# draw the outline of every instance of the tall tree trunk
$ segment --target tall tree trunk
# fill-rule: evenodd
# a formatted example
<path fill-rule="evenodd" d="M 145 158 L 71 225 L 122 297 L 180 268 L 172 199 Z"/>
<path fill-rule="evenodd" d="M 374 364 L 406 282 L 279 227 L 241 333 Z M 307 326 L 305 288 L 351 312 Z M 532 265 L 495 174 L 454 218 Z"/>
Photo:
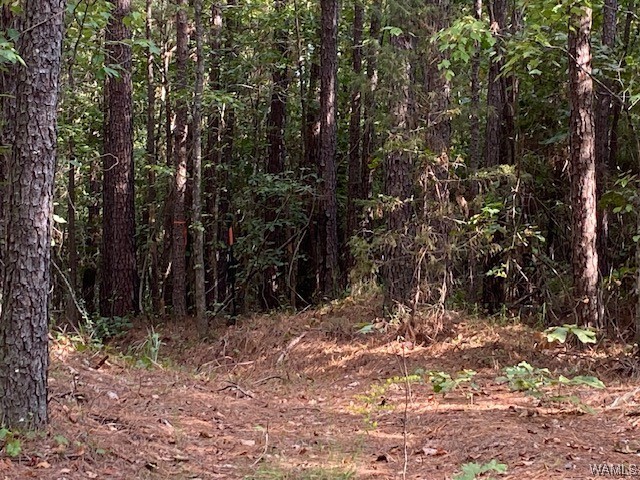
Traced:
<path fill-rule="evenodd" d="M 143 279 L 148 274 L 149 289 L 151 300 L 152 312 L 159 313 L 161 308 L 160 291 L 160 276 L 158 260 L 158 253 L 157 210 L 156 203 L 157 199 L 156 186 L 156 174 L 155 167 L 157 163 L 155 126 L 156 122 L 155 114 L 156 90 L 154 70 L 154 56 L 150 47 L 147 53 L 146 75 L 147 89 L 146 124 L 146 143 L 145 148 L 147 163 L 149 167 L 147 177 L 148 183 L 146 200 L 147 204 L 146 223 L 148 231 L 148 255 L 149 261 L 148 272 L 142 272 Z M 146 17 L 145 34 L 148 41 L 152 41 L 153 17 L 153 0 L 146 0 Z"/>
<path fill-rule="evenodd" d="M 14 131 L 15 103 L 16 75 L 12 68 L 0 69 L 0 91 L 2 95 L 0 99 L 0 113 L 1 117 L 0 130 L 0 252 L 0 313 L 2 309 L 3 297 L 4 266 L 6 262 L 5 253 L 7 209 L 8 205 L 7 199 L 9 191 L 8 170 L 11 154 L 11 147 L 14 141 Z M 0 6 L 0 29 L 5 32 L 15 28 L 14 17 L 8 4 Z"/>
<path fill-rule="evenodd" d="M 132 67 L 131 46 L 127 43 L 131 38 L 131 33 L 124 20 L 130 12 L 131 0 L 115 0 L 106 32 L 105 41 L 110 64 L 118 65 L 120 69 L 118 77 L 113 76 L 107 77 L 105 88 L 106 105 L 103 180 L 103 209 L 102 278 L 100 292 L 100 309 L 103 317 L 125 316 L 134 312 L 138 308 L 135 301 L 137 272 L 136 266 L 134 193 L 132 85 L 131 75 Z"/>
<path fill-rule="evenodd" d="M 13 430 L 26 430 L 43 428 L 47 422 L 48 317 L 50 271 L 51 224 L 56 155 L 56 125 L 59 73 L 60 69 L 64 5 L 63 0 L 34 0 L 26 4 L 17 21 L 17 30 L 21 32 L 15 48 L 24 62 L 24 66 L 15 65 L 11 71 L 16 77 L 14 129 L 11 154 L 6 169 L 8 183 L 6 187 L 6 243 L 2 257 L 5 261 L 2 311 L 0 317 L 0 417 L 4 426 Z"/>
<path fill-rule="evenodd" d="M 165 198 L 163 210 L 162 251 L 160 258 L 160 297 L 161 303 L 160 314 L 165 314 L 167 304 L 171 304 L 171 284 L 173 233 L 174 200 L 175 196 L 175 177 L 169 181 L 168 192 Z M 172 92 L 170 79 L 171 51 L 171 42 L 169 38 L 172 34 L 168 20 L 163 17 L 164 22 L 162 59 L 163 63 L 161 101 L 164 108 L 164 135 L 165 163 L 168 168 L 173 168 L 175 156 L 174 148 L 173 125 L 174 111 L 171 99 Z M 166 0 L 163 7 L 166 11 L 172 0 Z"/>
<path fill-rule="evenodd" d="M 188 156 L 187 152 L 188 132 L 187 73 L 189 32 L 187 13 L 188 4 L 187 0 L 177 0 L 176 27 L 177 40 L 176 55 L 177 64 L 176 85 L 176 100 L 174 138 L 175 143 L 174 170 L 174 186 L 172 238 L 172 304 L 173 312 L 176 317 L 183 317 L 187 315 L 186 296 L 186 248 L 187 236 L 186 213 L 187 164 Z"/>
<path fill-rule="evenodd" d="M 362 153 L 361 168 L 361 190 L 359 194 L 360 198 L 364 199 L 368 199 L 371 193 L 370 164 L 375 151 L 375 137 L 376 93 L 378 85 L 378 67 L 377 63 L 378 51 L 378 45 L 381 28 L 382 7 L 381 0 L 376 0 L 371 8 L 371 15 L 369 37 L 369 43 L 366 53 L 366 74 L 367 78 L 366 87 L 364 98 L 363 115 Z"/>
<path fill-rule="evenodd" d="M 487 115 L 484 152 L 485 150 L 484 167 L 494 167 L 501 164 L 512 164 L 514 159 L 513 134 L 512 128 L 513 122 L 507 88 L 510 82 L 501 74 L 503 63 L 502 59 L 504 48 L 502 36 L 506 26 L 507 12 L 507 0 L 489 0 L 487 4 L 491 25 L 491 29 L 497 37 L 495 47 L 498 53 L 491 62 L 488 74 L 487 107 Z M 491 314 L 496 313 L 506 300 L 506 287 L 504 277 L 487 273 L 499 269 L 503 262 L 502 249 L 494 253 L 490 253 L 485 260 L 484 270 L 485 274 L 483 282 L 483 301 Z M 499 245 L 503 240 L 503 233 L 499 231 L 494 234 L 493 242 Z"/>
<path fill-rule="evenodd" d="M 207 304 L 211 305 L 224 300 L 219 294 L 220 288 L 218 266 L 218 243 L 224 240 L 219 237 L 218 226 L 219 221 L 218 208 L 218 202 L 220 189 L 217 174 L 220 168 L 222 132 L 224 125 L 224 118 L 222 114 L 225 110 L 216 105 L 208 113 L 208 131 L 206 148 L 203 157 L 203 187 L 205 218 L 207 219 L 204 224 L 205 234 L 205 251 L 206 265 L 205 276 L 207 292 Z M 222 7 L 218 2 L 213 2 L 211 9 L 211 25 L 209 41 L 210 46 L 209 77 L 210 88 L 215 91 L 221 89 L 221 68 L 223 52 L 221 39 L 223 23 Z"/>
<path fill-rule="evenodd" d="M 437 235 L 435 242 L 436 251 L 429 255 L 438 258 L 434 265 L 430 265 L 423 277 L 427 284 L 418 286 L 427 294 L 423 300 L 431 304 L 445 305 L 451 280 L 451 266 L 449 233 L 451 226 L 448 219 L 452 217 L 450 212 L 449 169 L 449 151 L 451 142 L 450 95 L 451 86 L 444 73 L 437 67 L 446 57 L 434 46 L 426 56 L 425 79 L 425 92 L 430 101 L 427 108 L 425 145 L 431 156 L 422 172 L 423 204 L 423 228 L 427 228 L 426 237 L 431 231 Z M 448 0 L 434 0 L 430 5 L 430 11 L 427 18 L 429 33 L 434 34 L 448 26 Z"/>
<path fill-rule="evenodd" d="M 415 260 L 414 241 L 416 231 L 412 200 L 414 191 L 413 182 L 413 157 L 403 145 L 409 140 L 409 136 L 415 125 L 413 109 L 412 72 L 410 54 L 413 49 L 412 37 L 406 32 L 401 35 L 391 37 L 391 43 L 395 60 L 393 76 L 390 80 L 392 127 L 390 134 L 391 146 L 384 159 L 384 193 L 394 199 L 394 205 L 387 215 L 387 228 L 394 238 L 392 243 L 387 246 L 383 271 L 385 294 L 385 303 L 391 310 L 411 311 L 414 304 L 417 280 Z M 394 8 L 401 9 L 403 4 L 397 4 Z M 398 13 L 399 18 L 403 18 L 403 13 Z"/>
<path fill-rule="evenodd" d="M 361 147 L 362 93 L 360 77 L 362 73 L 362 60 L 364 17 L 364 7 L 361 0 L 355 0 L 354 7 L 352 58 L 352 67 L 356 78 L 353 84 L 351 96 L 349 134 L 349 157 L 347 203 L 347 223 L 345 236 L 347 241 L 353 236 L 357 228 L 357 201 L 362 199 L 363 188 Z M 349 264 L 353 263 L 351 258 Z"/>
<path fill-rule="evenodd" d="M 481 163 L 481 154 L 482 150 L 480 122 L 480 93 L 481 89 L 480 76 L 481 52 L 481 43 L 477 41 L 474 43 L 476 51 L 472 60 L 471 79 L 471 95 L 469 125 L 470 133 L 469 158 L 469 174 L 473 177 L 477 172 Z M 470 246 L 469 261 L 468 269 L 469 275 L 469 290 L 472 303 L 478 300 L 479 287 L 478 276 L 478 257 L 477 252 L 473 246 Z M 482 0 L 474 0 L 474 12 L 476 20 L 481 20 L 483 7 Z M 474 178 L 469 185 L 469 194 L 472 199 L 479 193 L 478 183 Z"/>
<path fill-rule="evenodd" d="M 298 265 L 298 283 L 297 287 L 299 295 L 307 302 L 311 303 L 315 295 L 320 293 L 322 269 L 322 250 L 321 219 L 322 215 L 319 211 L 318 200 L 312 198 L 306 212 L 310 216 L 309 227 L 301 244 L 301 259 Z M 312 55 L 308 68 L 309 74 L 303 109 L 304 115 L 302 129 L 302 134 L 304 145 L 304 167 L 307 173 L 320 173 L 318 156 L 319 148 L 320 122 L 318 104 L 318 84 L 320 69 L 316 56 Z M 315 188 L 316 182 L 308 177 L 307 183 L 311 188 Z"/>
<path fill-rule="evenodd" d="M 76 173 L 74 147 L 73 142 L 70 140 L 69 149 L 68 193 L 67 204 L 67 241 L 66 243 L 68 256 L 69 276 L 69 282 L 72 290 L 67 294 L 66 307 L 65 306 L 67 321 L 72 325 L 78 325 L 79 313 L 76 307 L 75 295 L 77 285 L 78 267 L 77 241 L 76 222 Z"/>
<path fill-rule="evenodd" d="M 324 249 L 324 260 L 323 291 L 327 297 L 332 298 L 338 291 L 338 239 L 337 208 L 337 177 L 336 152 L 337 130 L 336 120 L 337 116 L 337 54 L 338 0 L 321 0 L 321 64 L 320 79 L 321 83 L 320 104 L 320 137 L 319 158 L 323 181 L 322 201 Z"/>
<path fill-rule="evenodd" d="M 267 138 L 268 150 L 266 172 L 272 175 L 278 175 L 284 173 L 284 160 L 285 154 L 284 133 L 286 117 L 286 100 L 288 84 L 287 45 L 289 32 L 282 28 L 278 27 L 274 35 L 275 47 L 280 58 L 273 67 L 272 78 L 273 85 L 269 112 L 267 120 Z M 278 295 L 282 295 L 283 283 L 282 273 L 274 264 L 265 269 L 263 283 L 263 295 L 266 308 L 270 309 L 279 305 Z M 266 242 L 267 248 L 280 249 L 284 241 L 284 233 L 282 227 L 275 225 L 273 230 L 269 229 L 266 234 Z M 267 199 L 265 215 L 265 224 L 276 222 L 281 205 L 277 198 Z M 286 0 L 275 0 L 274 6 L 276 13 L 281 15 L 286 4 Z"/>
<path fill-rule="evenodd" d="M 469 169 L 472 175 L 477 171 L 480 165 L 481 151 L 480 124 L 480 119 L 479 115 L 480 109 L 480 81 L 481 45 L 477 40 L 474 44 L 476 49 L 472 62 L 471 79 L 471 96 L 469 126 L 470 130 Z M 474 12 L 476 20 L 482 20 L 482 0 L 474 0 Z M 477 185 L 473 181 L 472 188 L 472 194 L 477 194 Z"/>
<path fill-rule="evenodd" d="M 94 160 L 89 167 L 88 192 L 87 224 L 84 255 L 86 258 L 83 266 L 82 279 L 82 295 L 87 312 L 91 314 L 97 312 L 96 292 L 98 252 L 100 241 L 100 183 L 99 174 L 100 166 Z"/>
<path fill-rule="evenodd" d="M 609 170 L 614 171 L 617 163 L 618 147 L 618 128 L 623 106 L 619 95 L 611 99 L 613 100 L 610 134 L 609 151 L 608 156 Z M 635 8 L 635 1 L 631 0 L 626 9 L 627 10 L 624 29 L 622 36 L 622 41 L 623 51 L 621 56 L 620 69 L 624 69 L 627 64 L 626 59 L 629 51 L 631 30 L 633 21 L 636 15 Z M 624 86 L 618 86 L 619 89 Z"/>
<path fill-rule="evenodd" d="M 611 132 L 610 128 L 611 124 L 610 118 L 612 111 L 613 99 L 611 93 L 615 88 L 615 83 L 605 78 L 596 88 L 594 111 L 595 141 L 595 153 L 597 184 L 598 236 L 597 240 L 600 275 L 604 277 L 609 274 L 608 235 L 609 220 L 607 207 L 600 207 L 599 201 L 606 189 L 608 183 L 609 173 L 608 165 L 609 161 Z M 602 43 L 611 57 L 614 53 L 618 4 L 617 0 L 605 0 L 603 7 L 603 20 Z M 601 303 L 600 308 L 605 306 Z"/>
<path fill-rule="evenodd" d="M 488 76 L 487 106 L 488 104 L 485 148 L 485 166 L 490 167 L 502 164 L 510 164 L 514 162 L 509 144 L 508 119 L 505 115 L 507 108 L 507 100 L 506 81 L 504 76 L 500 76 L 503 63 L 501 55 L 497 55 L 491 63 Z M 492 30 L 497 37 L 496 49 L 503 50 L 501 35 L 505 27 L 507 15 L 507 0 L 491 0 L 487 3 Z"/>
<path fill-rule="evenodd" d="M 208 331 L 208 324 L 206 313 L 205 272 L 204 247 L 204 234 L 202 220 L 202 130 L 202 101 L 204 78 L 204 64 L 202 40 L 203 35 L 202 18 L 202 0 L 195 0 L 195 20 L 196 54 L 197 62 L 193 114 L 193 129 L 194 151 L 192 208 L 194 233 L 194 252 L 196 321 L 200 335 L 205 336 Z"/>
<path fill-rule="evenodd" d="M 572 236 L 572 260 L 577 322 L 582 325 L 600 326 L 598 302 L 598 256 L 596 246 L 597 226 L 596 203 L 596 170 L 594 144 L 593 88 L 590 40 L 592 20 L 592 9 L 578 2 L 582 13 L 575 13 L 573 7 L 570 17 L 568 43 L 570 104 L 571 108 L 570 125 L 571 176 Z"/>

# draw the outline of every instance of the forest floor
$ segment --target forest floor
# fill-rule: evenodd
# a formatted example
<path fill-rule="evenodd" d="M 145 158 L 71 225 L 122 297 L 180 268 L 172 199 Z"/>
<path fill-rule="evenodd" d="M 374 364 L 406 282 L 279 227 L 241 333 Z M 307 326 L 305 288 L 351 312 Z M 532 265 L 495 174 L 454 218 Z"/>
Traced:
<path fill-rule="evenodd" d="M 633 358 L 613 343 L 589 350 L 545 345 L 534 331 L 515 323 L 481 320 L 448 313 L 441 317 L 442 331 L 437 342 L 420 346 L 402 341 L 392 332 L 359 333 L 353 324 L 375 321 L 380 306 L 375 302 L 345 302 L 295 315 L 275 314 L 240 319 L 236 327 L 219 327 L 213 340 L 201 343 L 192 333 L 192 325 L 167 322 L 152 329 L 141 320 L 123 339 L 103 349 L 85 348 L 61 335 L 52 341 L 50 379 L 50 426 L 46 434 L 19 437 L 20 452 L 16 456 L 0 455 L 0 479 L 91 479 L 450 479 L 461 473 L 463 464 L 483 465 L 494 459 L 508 468 L 505 474 L 491 473 L 490 477 L 509 479 L 595 479 L 592 465 L 598 465 L 603 475 L 624 464 L 629 476 L 640 463 L 640 386 Z M 498 380 L 503 368 L 523 361 L 560 375 L 596 374 L 608 387 L 603 390 L 580 387 L 569 392 L 580 402 L 554 401 L 548 395 L 541 399 L 514 392 Z M 472 382 L 463 382 L 445 394 L 435 394 L 431 383 L 410 375 L 427 371 L 454 373 L 465 368 L 478 372 Z"/>

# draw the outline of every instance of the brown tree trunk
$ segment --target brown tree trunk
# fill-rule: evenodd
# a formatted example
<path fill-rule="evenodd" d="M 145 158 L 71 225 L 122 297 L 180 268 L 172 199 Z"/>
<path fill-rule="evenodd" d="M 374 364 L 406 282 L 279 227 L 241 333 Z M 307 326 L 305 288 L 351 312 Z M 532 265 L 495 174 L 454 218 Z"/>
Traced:
<path fill-rule="evenodd" d="M 218 225 L 219 221 L 218 208 L 218 203 L 220 188 L 217 176 L 220 165 L 220 146 L 222 139 L 221 131 L 224 125 L 222 113 L 226 110 L 214 105 L 208 115 L 208 131 L 206 147 L 203 157 L 203 183 L 204 205 L 206 220 L 204 225 L 205 231 L 205 250 L 206 266 L 205 275 L 207 294 L 207 304 L 212 305 L 221 300 L 218 270 L 218 245 L 223 239 L 219 238 Z M 210 88 L 215 91 L 221 89 L 220 77 L 223 52 L 221 38 L 223 22 L 222 8 L 219 3 L 213 2 L 211 10 L 209 78 Z"/>
<path fill-rule="evenodd" d="M 97 270 L 97 259 L 100 240 L 100 185 L 99 174 L 100 166 L 95 162 L 91 162 L 89 169 L 88 194 L 89 199 L 87 221 L 87 230 L 85 242 L 85 262 L 83 266 L 82 279 L 82 295 L 87 312 L 91 314 L 97 312 L 96 296 Z"/>
<path fill-rule="evenodd" d="M 594 111 L 595 143 L 595 150 L 597 185 L 598 234 L 597 243 L 600 275 L 604 277 L 609 274 L 608 235 L 609 220 L 607 208 L 601 207 L 599 201 L 606 189 L 608 183 L 611 130 L 610 131 L 613 100 L 611 92 L 615 90 L 615 83 L 605 78 L 596 88 Z M 603 7 L 603 20 L 602 43 L 609 53 L 608 57 L 613 56 L 613 50 L 615 46 L 617 13 L 618 5 L 617 0 L 605 0 Z"/>
<path fill-rule="evenodd" d="M 177 0 L 176 27 L 177 40 L 176 55 L 177 60 L 175 124 L 174 133 L 175 148 L 174 163 L 174 185 L 172 239 L 172 309 L 174 315 L 179 318 L 187 315 L 186 298 L 186 250 L 187 236 L 186 213 L 187 165 L 188 119 L 187 86 L 187 72 L 189 31 L 187 15 L 188 0 Z"/>
<path fill-rule="evenodd" d="M 362 114 L 362 91 L 360 79 L 362 72 L 362 49 L 364 21 L 364 7 L 361 0 L 355 0 L 354 4 L 352 68 L 356 78 L 352 87 L 350 111 L 349 138 L 349 157 L 347 203 L 347 213 L 346 238 L 347 242 L 353 236 L 357 228 L 357 201 L 362 199 L 361 195 L 363 191 L 362 182 L 361 126 Z M 352 263 L 352 258 L 348 262 L 350 267 Z"/>
<path fill-rule="evenodd" d="M 156 204 L 157 200 L 156 185 L 156 174 L 155 167 L 157 163 L 155 126 L 156 122 L 155 114 L 156 88 L 154 77 L 154 57 L 150 47 L 147 53 L 146 76 L 147 86 L 146 127 L 146 144 L 145 148 L 147 163 L 149 167 L 147 177 L 148 182 L 147 191 L 147 202 L 146 223 L 148 231 L 148 255 L 149 261 L 148 272 L 142 272 L 143 278 L 148 275 L 149 289 L 151 300 L 152 312 L 159 313 L 161 309 L 160 288 L 160 276 L 158 260 L 158 254 L 157 209 Z M 152 0 L 146 0 L 146 17 L 145 34 L 148 41 L 152 40 L 153 19 Z"/>
<path fill-rule="evenodd" d="M 366 54 L 366 62 L 367 66 L 366 71 L 367 80 L 364 98 L 363 115 L 362 153 L 361 168 L 361 190 L 359 194 L 360 198 L 367 199 L 370 197 L 371 189 L 371 172 L 369 167 L 375 151 L 375 138 L 376 91 L 378 86 L 378 67 L 377 63 L 378 51 L 378 45 L 381 28 L 381 0 L 376 0 L 371 8 L 371 15 L 369 37 L 369 43 Z"/>
<path fill-rule="evenodd" d="M 501 164 L 513 164 L 512 133 L 509 127 L 509 106 L 507 96 L 507 82 L 504 76 L 500 76 L 503 63 L 501 54 L 491 62 L 488 77 L 488 83 L 487 102 L 488 106 L 486 132 L 485 151 L 485 166 L 492 167 Z M 497 37 L 496 50 L 503 51 L 502 42 L 500 37 L 505 27 L 507 15 L 507 0 L 492 0 L 487 3 L 492 30 Z"/>
<path fill-rule="evenodd" d="M 413 307 L 417 281 L 414 246 L 414 240 L 416 231 L 412 200 L 414 191 L 413 182 L 413 156 L 401 145 L 409 140 L 409 133 L 415 126 L 413 109 L 412 70 L 409 55 L 413 48 L 412 38 L 407 32 L 390 38 L 396 63 L 393 70 L 393 76 L 390 80 L 392 127 L 390 140 L 393 146 L 384 159 L 384 191 L 386 195 L 393 198 L 395 204 L 387 215 L 387 227 L 394 240 L 387 246 L 383 268 L 383 273 L 385 292 L 385 303 L 390 310 L 411 311 Z"/>
<path fill-rule="evenodd" d="M 102 317 L 125 316 L 132 313 L 137 309 L 136 298 L 136 283 L 137 277 L 135 239 L 134 182 L 133 150 L 132 85 L 131 75 L 132 67 L 131 46 L 127 43 L 131 38 L 131 33 L 124 20 L 130 12 L 131 5 L 130 0 L 114 0 L 112 13 L 106 30 L 105 41 L 109 63 L 120 66 L 119 77 L 111 76 L 107 77 L 105 87 L 106 104 L 103 179 L 103 201 L 102 276 L 100 288 L 100 309 Z"/>
<path fill-rule="evenodd" d="M 192 208 L 194 235 L 194 247 L 195 292 L 196 322 L 200 335 L 204 337 L 208 332 L 208 323 L 206 312 L 205 272 L 204 249 L 204 234 L 202 220 L 202 124 L 202 101 L 204 78 L 204 64 L 202 40 L 203 35 L 202 18 L 202 0 L 195 0 L 195 24 L 196 56 L 197 60 L 193 112 L 193 129 L 194 151 Z"/>
<path fill-rule="evenodd" d="M 469 168 L 472 175 L 477 172 L 480 165 L 481 151 L 480 122 L 479 114 L 480 110 L 480 79 L 481 45 L 476 40 L 475 44 L 476 52 L 472 60 L 471 81 L 471 92 L 470 115 L 469 121 L 470 123 L 470 129 Z M 476 20 L 481 20 L 482 16 L 482 0 L 474 0 L 474 11 Z M 477 194 L 476 182 L 472 182 L 472 194 Z"/>
<path fill-rule="evenodd" d="M 307 210 L 310 220 L 308 229 L 301 244 L 301 251 L 302 257 L 298 264 L 298 271 L 297 276 L 298 280 L 297 289 L 300 296 L 307 302 L 311 303 L 313 299 L 320 291 L 321 286 L 323 241 L 320 229 L 322 216 L 316 199 L 312 198 Z M 307 173 L 317 173 L 321 175 L 319 168 L 319 146 L 320 124 L 318 104 L 318 85 L 320 68 L 316 58 L 312 56 L 309 67 L 309 77 L 304 99 L 305 104 L 302 109 L 304 113 L 302 132 L 304 147 L 304 167 Z M 316 182 L 312 179 L 306 181 L 311 188 L 315 188 Z"/>
<path fill-rule="evenodd" d="M 266 172 L 275 176 L 283 173 L 285 152 L 284 135 L 286 111 L 286 100 L 288 85 L 287 45 L 289 32 L 279 27 L 274 34 L 275 47 L 280 58 L 273 67 L 272 78 L 273 83 L 269 114 L 267 120 L 267 138 L 268 150 Z M 263 283 L 263 297 L 265 308 L 269 309 L 279 306 L 278 296 L 283 294 L 283 272 L 273 265 L 265 269 Z M 266 248 L 280 249 L 284 241 L 284 232 L 280 226 L 275 225 L 273 229 L 266 232 Z M 281 206 L 278 199 L 267 199 L 265 215 L 265 221 L 267 225 L 276 221 Z M 281 14 L 286 4 L 286 0 L 276 0 L 274 5 L 276 13 Z"/>
<path fill-rule="evenodd" d="M 58 90 L 63 24 L 64 2 L 60 0 L 34 0 L 26 4 L 17 21 L 17 30 L 21 32 L 15 48 L 24 62 L 24 66 L 15 65 L 10 72 L 16 76 L 14 131 L 11 154 L 6 169 L 7 176 L 6 197 L 2 199 L 6 206 L 6 243 L 2 257 L 5 261 L 2 311 L 0 317 L 0 416 L 3 426 L 13 430 L 42 429 L 47 423 L 48 314 L 50 272 L 51 220 L 53 209 L 53 194 L 56 154 L 56 125 Z"/>
<path fill-rule="evenodd" d="M 609 165 L 609 170 L 614 171 L 617 165 L 618 145 L 618 128 L 623 106 L 619 96 L 612 98 L 613 104 L 612 108 L 609 149 L 608 159 Z M 624 69 L 627 64 L 626 60 L 629 50 L 631 29 L 633 21 L 636 15 L 635 10 L 635 1 L 631 0 L 627 7 L 624 30 L 622 36 L 622 40 L 623 52 L 621 56 L 620 69 Z"/>
<path fill-rule="evenodd" d="M 569 60 L 569 89 L 571 109 L 570 124 L 571 178 L 572 234 L 572 260 L 577 322 L 581 325 L 599 326 L 598 289 L 598 256 L 596 246 L 597 226 L 596 203 L 596 170 L 594 144 L 593 88 L 590 40 L 592 20 L 592 9 L 581 4 L 582 14 L 572 12 L 570 16 L 568 44 Z"/>
<path fill-rule="evenodd" d="M 475 45 L 476 51 L 472 60 L 471 79 L 471 95 L 469 125 L 470 133 L 469 158 L 469 173 L 472 179 L 469 185 L 469 194 L 472 200 L 479 192 L 478 183 L 473 177 L 477 172 L 481 163 L 481 154 L 482 150 L 480 122 L 480 91 L 481 87 L 480 80 L 481 48 L 480 42 L 475 41 Z M 470 246 L 468 270 L 470 299 L 473 303 L 479 299 L 478 265 L 478 255 L 473 246 Z M 474 0 L 474 12 L 476 20 L 482 20 L 482 0 Z"/>
<path fill-rule="evenodd" d="M 449 169 L 449 151 L 451 142 L 450 97 L 451 86 L 444 73 L 437 67 L 445 58 L 434 45 L 426 56 L 427 64 L 425 68 L 425 93 L 430 100 L 427 108 L 425 145 L 430 155 L 423 171 L 421 180 L 423 191 L 423 228 L 427 228 L 426 237 L 431 232 L 436 234 L 435 251 L 429 255 L 419 256 L 424 258 L 436 256 L 437 260 L 427 267 L 426 275 L 421 276 L 426 282 L 418 287 L 426 294 L 422 301 L 432 304 L 444 305 L 451 281 L 451 266 L 449 232 L 451 228 L 449 219 L 453 217 L 450 212 Z M 448 26 L 448 0 L 434 0 L 430 5 L 430 11 L 427 18 L 429 31 L 432 35 Z"/>
<path fill-rule="evenodd" d="M 68 256 L 69 276 L 69 282 L 72 290 L 67 294 L 66 307 L 66 318 L 70 325 L 77 326 L 79 319 L 79 313 L 76 307 L 75 293 L 77 285 L 78 267 L 76 220 L 76 173 L 74 147 L 72 140 L 69 147 L 68 195 L 67 202 L 67 240 L 66 244 Z"/>
<path fill-rule="evenodd" d="M 320 100 L 320 137 L 319 158 L 323 181 L 322 190 L 322 203 L 324 251 L 323 293 L 331 299 L 338 291 L 339 274 L 338 269 L 338 235 L 337 212 L 337 180 L 336 149 L 337 127 L 336 123 L 337 113 L 337 54 L 338 0 L 321 0 L 321 60 L 320 81 L 321 85 Z"/>

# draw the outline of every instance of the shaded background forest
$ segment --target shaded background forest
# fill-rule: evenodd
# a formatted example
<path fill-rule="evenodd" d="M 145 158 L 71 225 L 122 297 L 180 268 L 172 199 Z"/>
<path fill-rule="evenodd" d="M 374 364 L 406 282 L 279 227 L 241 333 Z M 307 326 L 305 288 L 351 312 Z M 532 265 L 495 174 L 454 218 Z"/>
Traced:
<path fill-rule="evenodd" d="M 633 0 L 604 0 L 589 7 L 573 2 L 529 1 L 447 2 L 328 0 L 175 1 L 81 0 L 67 3 L 62 66 L 54 239 L 53 310 L 59 321 L 100 327 L 104 336 L 120 319 L 133 314 L 196 316 L 204 333 L 210 316 L 227 317 L 257 309 L 300 308 L 345 295 L 382 287 L 388 315 L 408 319 L 419 305 L 519 315 L 545 326 L 574 318 L 632 337 L 634 332 L 640 218 L 638 214 L 638 29 L 640 25 Z M 571 194 L 582 166 L 569 167 L 578 144 L 569 129 L 578 106 L 589 112 L 593 127 L 580 142 L 597 180 L 597 289 L 583 298 L 586 272 L 577 265 L 581 242 L 571 213 L 580 210 Z M 590 41 L 593 72 L 570 66 Z M 5 63 L 15 62 L 10 29 L 5 27 L 1 54 Z M 593 89 L 578 99 L 573 97 L 587 81 Z M 597 305 L 597 312 L 584 312 L 584 305 Z"/>

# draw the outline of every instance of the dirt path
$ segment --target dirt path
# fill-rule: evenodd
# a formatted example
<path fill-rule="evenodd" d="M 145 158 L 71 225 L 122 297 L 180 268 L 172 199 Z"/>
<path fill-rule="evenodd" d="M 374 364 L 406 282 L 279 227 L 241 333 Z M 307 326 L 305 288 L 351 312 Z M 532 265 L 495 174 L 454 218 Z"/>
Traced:
<path fill-rule="evenodd" d="M 623 356 L 607 360 L 601 355 L 535 349 L 535 335 L 519 326 L 489 327 L 479 322 L 447 321 L 448 339 L 428 347 L 417 347 L 381 333 L 367 336 L 355 334 L 344 311 L 252 318 L 205 345 L 189 337 L 187 328 L 160 327 L 161 341 L 157 366 L 143 367 L 141 360 L 146 329 L 140 328 L 129 341 L 130 356 L 110 352 L 106 362 L 104 351 L 79 352 L 71 343 L 57 341 L 52 348 L 51 393 L 51 425 L 48 435 L 21 439 L 22 454 L 14 458 L 4 456 L 0 461 L 0 478 L 85 479 L 216 479 L 392 479 L 405 477 L 411 479 L 451 479 L 467 463 L 484 464 L 494 459 L 507 466 L 507 473 L 493 477 L 509 479 L 582 479 L 594 477 L 590 465 L 640 464 L 636 383 L 620 383 L 615 370 L 626 366 Z M 573 392 L 596 413 L 583 414 L 571 404 L 544 404 L 495 382 L 501 368 L 524 361 L 572 375 L 594 370 L 609 386 L 603 391 L 583 388 Z M 453 373 L 464 368 L 475 370 L 475 390 L 466 383 L 444 396 L 435 394 L 429 382 L 403 380 L 407 375 L 432 370 Z"/>

